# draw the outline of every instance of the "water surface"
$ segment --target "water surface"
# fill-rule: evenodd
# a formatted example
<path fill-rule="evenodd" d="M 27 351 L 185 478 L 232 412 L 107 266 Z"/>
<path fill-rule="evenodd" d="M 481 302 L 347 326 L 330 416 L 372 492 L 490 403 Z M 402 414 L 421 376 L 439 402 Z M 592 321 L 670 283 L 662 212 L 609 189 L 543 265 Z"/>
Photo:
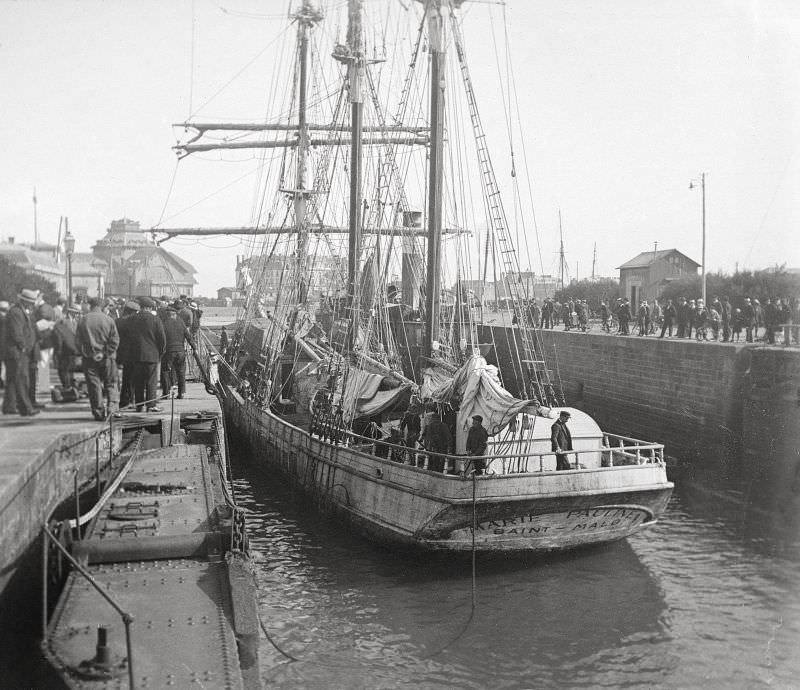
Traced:
<path fill-rule="evenodd" d="M 248 523 L 260 587 L 260 616 L 273 642 L 298 661 L 287 660 L 265 636 L 262 642 L 262 675 L 266 685 L 284 688 L 759 688 L 800 688 L 800 551 L 795 494 L 790 491 L 780 511 L 764 496 L 758 509 L 743 510 L 747 498 L 732 488 L 678 485 L 665 517 L 654 528 L 621 542 L 565 555 L 509 560 L 478 556 L 474 596 L 470 560 L 461 556 L 416 556 L 379 547 L 339 528 L 296 499 L 285 485 L 250 460 L 236 464 L 238 501 L 250 511 Z"/>

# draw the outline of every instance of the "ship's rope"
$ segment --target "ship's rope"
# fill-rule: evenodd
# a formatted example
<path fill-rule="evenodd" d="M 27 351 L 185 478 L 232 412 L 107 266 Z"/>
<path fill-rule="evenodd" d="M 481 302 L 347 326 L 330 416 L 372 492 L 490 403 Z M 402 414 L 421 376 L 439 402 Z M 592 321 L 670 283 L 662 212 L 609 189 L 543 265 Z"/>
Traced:
<path fill-rule="evenodd" d="M 263 621 L 259 615 L 259 623 L 262 631 L 267 639 L 277 651 L 292 662 L 301 661 L 281 648 L 270 635 Z"/>
<path fill-rule="evenodd" d="M 422 659 L 430 659 L 437 656 L 457 642 L 462 638 L 469 628 L 474 618 L 477 608 L 476 560 L 476 553 L 475 534 L 477 530 L 477 501 L 476 497 L 477 481 L 477 476 L 473 469 L 472 476 L 472 507 L 471 552 L 471 605 L 469 615 L 459 631 L 456 635 L 443 645 L 434 651 L 422 657 Z"/>

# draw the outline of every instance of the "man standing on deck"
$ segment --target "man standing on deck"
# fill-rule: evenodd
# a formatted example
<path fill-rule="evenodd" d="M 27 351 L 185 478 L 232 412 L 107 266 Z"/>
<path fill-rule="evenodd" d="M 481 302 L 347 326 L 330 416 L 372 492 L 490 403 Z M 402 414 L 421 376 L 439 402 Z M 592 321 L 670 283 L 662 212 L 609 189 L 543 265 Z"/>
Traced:
<path fill-rule="evenodd" d="M 445 458 L 442 456 L 451 452 L 452 444 L 452 436 L 446 424 L 439 418 L 438 414 L 432 413 L 422 433 L 420 440 L 429 454 L 428 470 L 442 472 L 444 469 Z"/>
<path fill-rule="evenodd" d="M 571 415 L 568 411 L 562 410 L 557 421 L 551 426 L 551 448 L 556 456 L 556 470 L 571 470 L 566 451 L 573 450 L 571 434 L 566 425 Z"/>
<path fill-rule="evenodd" d="M 105 421 L 109 414 L 118 413 L 119 395 L 117 387 L 116 354 L 119 343 L 119 335 L 113 318 L 102 311 L 102 305 L 99 298 L 91 298 L 89 302 L 90 310 L 82 319 L 76 328 L 76 346 L 82 358 L 83 369 L 86 380 L 92 414 L 97 421 Z"/>
<path fill-rule="evenodd" d="M 486 463 L 482 456 L 487 455 L 488 441 L 488 433 L 482 425 L 483 417 L 475 414 L 472 418 L 472 425 L 469 430 L 468 436 L 466 442 L 466 450 L 468 455 L 473 456 L 472 462 L 475 474 L 480 475 L 484 474 Z"/>

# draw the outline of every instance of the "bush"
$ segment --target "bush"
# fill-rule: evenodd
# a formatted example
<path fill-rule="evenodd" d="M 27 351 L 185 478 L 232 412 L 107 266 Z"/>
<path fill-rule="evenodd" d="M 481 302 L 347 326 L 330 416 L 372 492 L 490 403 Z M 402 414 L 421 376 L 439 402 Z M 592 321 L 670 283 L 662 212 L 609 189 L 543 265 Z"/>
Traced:
<path fill-rule="evenodd" d="M 12 303 L 17 300 L 17 296 L 22 289 L 37 289 L 42 292 L 46 301 L 54 304 L 58 294 L 53 283 L 38 275 L 27 272 L 17 265 L 9 261 L 6 257 L 0 256 L 0 298 Z"/>
<path fill-rule="evenodd" d="M 620 296 L 620 288 L 618 279 L 602 279 L 593 281 L 587 279 L 579 281 L 574 281 L 568 286 L 555 292 L 555 300 L 561 303 L 571 300 L 582 299 L 587 300 L 591 309 L 595 311 L 599 308 L 600 302 L 604 301 L 608 304 Z"/>
<path fill-rule="evenodd" d="M 800 295 L 800 275 L 788 272 L 783 265 L 774 268 L 752 271 L 740 271 L 733 274 L 719 273 L 709 273 L 706 277 L 706 292 L 708 302 L 717 296 L 721 299 L 727 295 L 734 306 L 741 306 L 745 296 L 758 299 L 762 303 L 768 298 L 789 298 L 793 300 Z M 699 299 L 702 293 L 701 276 L 695 274 L 670 283 L 661 294 L 661 300 L 672 299 L 674 303 L 682 296 L 688 299 Z"/>

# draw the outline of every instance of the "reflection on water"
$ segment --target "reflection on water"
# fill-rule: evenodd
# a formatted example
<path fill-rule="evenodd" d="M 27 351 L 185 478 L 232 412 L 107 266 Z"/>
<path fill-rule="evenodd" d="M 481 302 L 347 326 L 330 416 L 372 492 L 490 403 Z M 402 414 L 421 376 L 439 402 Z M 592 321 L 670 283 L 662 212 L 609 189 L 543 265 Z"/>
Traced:
<path fill-rule="evenodd" d="M 797 531 L 778 528 L 787 523 L 786 508 L 780 521 L 768 504 L 744 512 L 741 495 L 727 488 L 677 489 L 664 519 L 653 528 L 624 542 L 555 557 L 506 560 L 477 558 L 476 606 L 473 610 L 470 560 L 453 556 L 421 556 L 394 552 L 360 539 L 313 513 L 274 478 L 249 461 L 238 465 L 238 501 L 250 511 L 249 526 L 260 587 L 260 615 L 275 642 L 300 661 L 290 663 L 266 639 L 262 640 L 262 675 L 266 684 L 284 688 L 465 688 L 662 687 L 667 688 L 796 687 L 800 680 L 800 656 L 794 652 L 800 639 L 800 542 Z"/>

